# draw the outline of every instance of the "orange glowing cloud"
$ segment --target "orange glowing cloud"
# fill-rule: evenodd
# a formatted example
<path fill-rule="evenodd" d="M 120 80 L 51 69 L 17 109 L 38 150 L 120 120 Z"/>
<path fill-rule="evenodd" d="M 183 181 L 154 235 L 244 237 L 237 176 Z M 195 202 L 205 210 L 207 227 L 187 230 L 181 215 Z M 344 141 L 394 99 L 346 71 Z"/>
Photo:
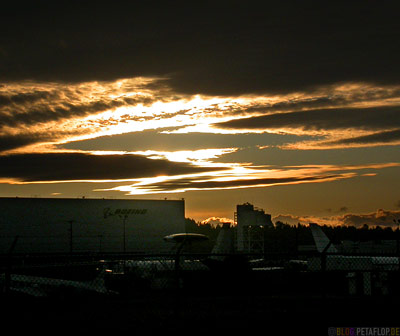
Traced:
<path fill-rule="evenodd" d="M 7 84 L 0 87 L 0 151 L 38 151 L 49 150 L 49 146 L 81 140 L 154 129 L 172 133 L 217 133 L 221 134 L 270 133 L 303 135 L 322 137 L 322 140 L 302 142 L 281 147 L 298 149 L 321 148 L 334 148 L 342 146 L 365 146 L 376 143 L 391 144 L 399 142 L 398 130 L 400 129 L 398 107 L 400 103 L 400 88 L 396 86 L 377 87 L 369 84 L 358 83 L 322 87 L 310 93 L 294 93 L 278 95 L 252 95 L 232 97 L 216 97 L 200 95 L 184 95 L 175 93 L 158 78 L 137 77 L 105 82 L 94 81 L 73 84 L 47 83 L 28 81 Z"/>

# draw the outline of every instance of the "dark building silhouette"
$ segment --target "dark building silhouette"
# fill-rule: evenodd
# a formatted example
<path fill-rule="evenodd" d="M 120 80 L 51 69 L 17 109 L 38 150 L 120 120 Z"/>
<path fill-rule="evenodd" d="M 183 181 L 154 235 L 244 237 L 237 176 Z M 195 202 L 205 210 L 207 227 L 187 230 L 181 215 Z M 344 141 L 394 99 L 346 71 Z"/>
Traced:
<path fill-rule="evenodd" d="M 251 203 L 245 203 L 241 205 L 238 205 L 235 213 L 236 233 L 236 249 L 238 252 L 251 253 L 264 253 L 264 228 L 273 226 L 271 219 L 271 215 L 264 212 L 264 210 L 256 208 Z"/>

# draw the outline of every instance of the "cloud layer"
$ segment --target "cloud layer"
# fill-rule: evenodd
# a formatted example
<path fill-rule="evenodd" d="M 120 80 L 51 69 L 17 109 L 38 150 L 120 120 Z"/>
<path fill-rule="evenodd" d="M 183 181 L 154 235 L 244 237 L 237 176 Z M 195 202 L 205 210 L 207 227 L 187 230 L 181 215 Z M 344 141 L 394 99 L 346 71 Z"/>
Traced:
<path fill-rule="evenodd" d="M 219 1 L 215 3 L 202 2 L 195 5 L 183 2 L 161 4 L 114 2 L 112 6 L 95 2 L 80 3 L 60 1 L 56 3 L 44 3 L 25 6 L 9 3 L 2 9 L 0 29 L 4 32 L 0 52 L 1 80 L 37 79 L 43 81 L 71 81 L 114 80 L 120 78 L 143 76 L 166 76 L 169 85 L 179 92 L 188 94 L 233 95 L 244 94 L 277 93 L 310 90 L 322 85 L 350 81 L 399 84 L 400 67 L 398 62 L 399 46 L 395 41 L 399 40 L 399 28 L 395 2 L 387 2 L 383 5 L 374 1 L 366 1 L 361 4 L 336 2 L 328 5 L 316 3 L 278 2 L 268 4 L 268 10 L 262 10 L 258 2 Z"/>

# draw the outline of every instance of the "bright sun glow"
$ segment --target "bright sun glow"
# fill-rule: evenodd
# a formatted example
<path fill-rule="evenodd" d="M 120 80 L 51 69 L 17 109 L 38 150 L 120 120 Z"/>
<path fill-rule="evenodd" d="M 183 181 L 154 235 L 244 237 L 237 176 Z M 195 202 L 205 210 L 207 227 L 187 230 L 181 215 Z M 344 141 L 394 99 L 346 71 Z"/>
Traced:
<path fill-rule="evenodd" d="M 189 162 L 197 165 L 206 166 L 212 166 L 216 165 L 220 167 L 224 165 L 223 163 L 212 163 L 210 160 L 218 158 L 222 155 L 235 152 L 238 148 L 215 148 L 213 149 L 205 149 L 189 151 L 190 150 L 180 151 L 155 151 L 151 150 L 143 151 L 136 151 L 131 153 L 133 154 L 144 155 L 149 158 L 154 159 L 166 159 L 170 161 L 177 162 Z M 232 164 L 227 164 L 228 167 Z"/>

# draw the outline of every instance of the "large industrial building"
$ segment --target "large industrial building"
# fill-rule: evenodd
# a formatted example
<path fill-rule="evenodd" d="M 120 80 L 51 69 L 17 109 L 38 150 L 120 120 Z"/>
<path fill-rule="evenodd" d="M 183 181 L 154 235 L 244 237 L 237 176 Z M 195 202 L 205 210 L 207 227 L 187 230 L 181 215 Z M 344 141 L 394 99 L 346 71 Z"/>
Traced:
<path fill-rule="evenodd" d="M 15 241 L 14 253 L 94 252 L 120 252 L 145 253 L 163 253 L 171 251 L 171 245 L 162 240 L 164 236 L 176 233 L 185 232 L 185 217 L 184 200 L 153 200 L 97 199 L 21 198 L 0 198 L 0 253 L 7 253 Z"/>

